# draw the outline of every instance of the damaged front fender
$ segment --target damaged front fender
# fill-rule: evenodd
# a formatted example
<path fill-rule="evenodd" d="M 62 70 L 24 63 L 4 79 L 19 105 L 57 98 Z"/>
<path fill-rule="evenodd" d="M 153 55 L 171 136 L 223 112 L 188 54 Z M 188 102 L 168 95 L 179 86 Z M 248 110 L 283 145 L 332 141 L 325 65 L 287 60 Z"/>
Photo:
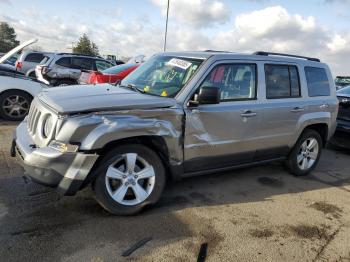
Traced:
<path fill-rule="evenodd" d="M 90 129 L 87 135 L 81 141 L 80 150 L 98 150 L 103 148 L 108 144 L 122 139 L 139 137 L 156 136 L 160 137 L 165 141 L 168 151 L 169 157 L 169 161 L 179 163 L 183 163 L 183 148 L 182 144 L 183 124 L 183 118 L 184 114 L 182 110 L 178 108 L 159 108 L 161 109 L 143 110 L 128 110 L 116 112 L 106 112 L 94 114 L 94 128 Z"/>

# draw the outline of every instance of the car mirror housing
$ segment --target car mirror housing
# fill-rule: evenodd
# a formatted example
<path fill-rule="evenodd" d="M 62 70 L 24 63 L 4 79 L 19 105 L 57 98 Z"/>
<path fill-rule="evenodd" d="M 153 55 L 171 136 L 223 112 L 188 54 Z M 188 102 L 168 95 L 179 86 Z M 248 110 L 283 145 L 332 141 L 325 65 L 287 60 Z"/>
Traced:
<path fill-rule="evenodd" d="M 218 87 L 214 87 L 204 86 L 205 87 L 201 87 L 197 96 L 197 99 L 196 99 L 199 104 L 216 104 L 220 103 L 221 93 L 220 89 Z"/>

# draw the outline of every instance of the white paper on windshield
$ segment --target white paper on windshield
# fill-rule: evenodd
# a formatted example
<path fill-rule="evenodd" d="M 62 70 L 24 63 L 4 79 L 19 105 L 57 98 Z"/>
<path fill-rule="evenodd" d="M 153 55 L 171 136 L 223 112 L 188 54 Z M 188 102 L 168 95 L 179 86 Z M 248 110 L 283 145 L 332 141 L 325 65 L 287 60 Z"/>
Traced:
<path fill-rule="evenodd" d="M 192 64 L 192 63 L 187 61 L 175 58 L 173 58 L 166 64 L 173 66 L 175 66 L 181 68 L 185 70 L 189 68 Z"/>

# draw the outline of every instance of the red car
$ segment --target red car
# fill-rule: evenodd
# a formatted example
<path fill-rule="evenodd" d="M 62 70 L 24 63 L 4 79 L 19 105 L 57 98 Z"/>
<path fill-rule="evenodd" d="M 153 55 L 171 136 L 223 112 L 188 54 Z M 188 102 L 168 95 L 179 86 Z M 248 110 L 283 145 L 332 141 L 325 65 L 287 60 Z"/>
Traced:
<path fill-rule="evenodd" d="M 104 70 L 100 72 L 101 71 L 91 71 L 83 72 L 78 80 L 79 84 L 92 84 L 107 83 L 114 84 L 118 83 L 123 79 L 130 73 L 136 69 L 140 64 L 121 64 L 123 65 L 118 65 Z"/>

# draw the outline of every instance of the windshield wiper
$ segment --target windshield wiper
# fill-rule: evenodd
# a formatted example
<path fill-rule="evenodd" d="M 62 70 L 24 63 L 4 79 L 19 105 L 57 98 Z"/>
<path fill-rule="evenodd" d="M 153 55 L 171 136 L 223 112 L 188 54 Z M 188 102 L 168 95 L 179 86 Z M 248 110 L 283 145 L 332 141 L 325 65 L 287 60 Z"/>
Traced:
<path fill-rule="evenodd" d="M 140 93 L 145 93 L 145 91 L 140 89 L 136 87 L 137 86 L 133 84 L 123 85 L 119 84 L 120 88 L 121 87 L 127 88 Z"/>

